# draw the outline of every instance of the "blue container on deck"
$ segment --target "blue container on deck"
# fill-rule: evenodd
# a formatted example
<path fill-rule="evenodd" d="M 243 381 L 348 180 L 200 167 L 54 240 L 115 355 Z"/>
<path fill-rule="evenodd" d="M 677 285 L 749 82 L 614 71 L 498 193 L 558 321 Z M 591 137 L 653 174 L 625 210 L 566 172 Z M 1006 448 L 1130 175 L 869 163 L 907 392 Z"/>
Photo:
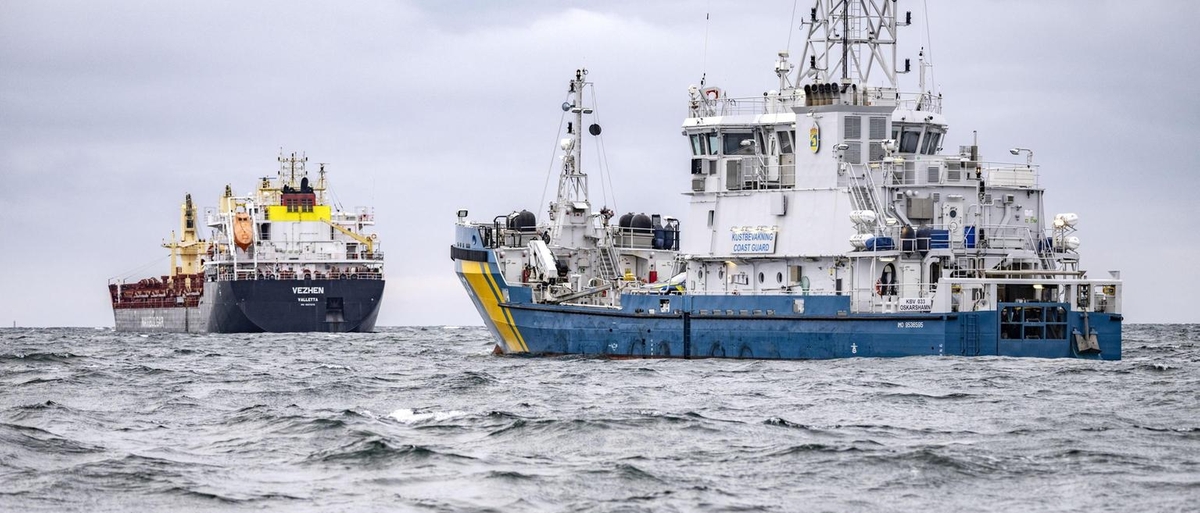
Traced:
<path fill-rule="evenodd" d="M 934 229 L 930 230 L 929 236 L 930 238 L 929 245 L 930 249 L 949 249 L 949 230 Z"/>
<path fill-rule="evenodd" d="M 868 239 L 865 244 L 867 249 L 873 251 L 882 251 L 895 249 L 895 245 L 893 239 L 890 237 L 873 237 L 875 238 Z"/>
<path fill-rule="evenodd" d="M 964 232 L 965 248 L 975 248 L 976 242 L 976 227 L 972 226 L 967 226 L 963 228 Z"/>

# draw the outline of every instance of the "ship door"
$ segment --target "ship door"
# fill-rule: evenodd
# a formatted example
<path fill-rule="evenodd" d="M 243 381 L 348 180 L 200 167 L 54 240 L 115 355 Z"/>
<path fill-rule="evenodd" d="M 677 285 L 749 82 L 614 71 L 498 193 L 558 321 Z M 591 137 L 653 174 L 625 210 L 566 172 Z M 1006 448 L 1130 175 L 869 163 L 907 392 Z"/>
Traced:
<path fill-rule="evenodd" d="M 327 297 L 326 308 L 325 321 L 327 325 L 328 331 L 341 331 L 340 326 L 344 321 L 344 305 L 343 298 L 339 297 Z"/>

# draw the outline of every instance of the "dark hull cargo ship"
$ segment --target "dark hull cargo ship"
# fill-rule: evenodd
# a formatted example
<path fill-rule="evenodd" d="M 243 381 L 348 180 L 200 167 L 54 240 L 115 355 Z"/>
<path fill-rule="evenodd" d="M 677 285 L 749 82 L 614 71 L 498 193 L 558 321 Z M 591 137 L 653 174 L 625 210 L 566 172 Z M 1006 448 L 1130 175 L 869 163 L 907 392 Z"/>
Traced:
<path fill-rule="evenodd" d="M 205 220 L 213 235 L 209 240 L 199 239 L 196 208 L 189 193 L 183 203 L 180 236 L 163 245 L 171 251 L 170 274 L 128 282 L 114 279 L 109 286 L 116 330 L 133 332 L 244 333 L 263 332 L 368 332 L 374 329 L 384 289 L 383 258 L 375 235 L 367 230 L 374 225 L 374 213 L 363 206 L 351 212 L 336 211 L 325 201 L 326 181 L 323 165 L 315 182 L 309 180 L 305 166 L 307 158 L 294 155 L 279 157 L 280 168 L 275 179 L 263 178 L 253 194 L 236 197 L 228 185 L 217 208 L 205 210 Z"/>

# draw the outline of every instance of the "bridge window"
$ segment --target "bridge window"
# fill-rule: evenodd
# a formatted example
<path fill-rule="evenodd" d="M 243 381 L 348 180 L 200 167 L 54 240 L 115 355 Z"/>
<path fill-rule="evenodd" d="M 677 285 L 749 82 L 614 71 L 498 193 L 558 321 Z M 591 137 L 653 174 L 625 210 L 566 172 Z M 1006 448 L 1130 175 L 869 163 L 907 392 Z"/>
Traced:
<path fill-rule="evenodd" d="M 780 145 L 780 153 L 787 154 L 793 153 L 792 133 L 789 131 L 777 131 L 777 135 Z"/>
<path fill-rule="evenodd" d="M 690 135 L 690 139 L 693 155 L 719 155 L 720 143 L 719 135 L 715 133 L 709 134 L 694 134 Z"/>
<path fill-rule="evenodd" d="M 943 134 L 930 131 L 925 135 L 922 154 L 932 155 L 936 154 L 938 149 L 940 140 Z"/>
<path fill-rule="evenodd" d="M 899 143 L 899 153 L 917 153 L 921 130 L 919 127 L 904 127 L 901 132 Z"/>
<path fill-rule="evenodd" d="M 724 155 L 751 155 L 755 154 L 754 141 L 753 135 L 749 133 L 725 133 Z"/>

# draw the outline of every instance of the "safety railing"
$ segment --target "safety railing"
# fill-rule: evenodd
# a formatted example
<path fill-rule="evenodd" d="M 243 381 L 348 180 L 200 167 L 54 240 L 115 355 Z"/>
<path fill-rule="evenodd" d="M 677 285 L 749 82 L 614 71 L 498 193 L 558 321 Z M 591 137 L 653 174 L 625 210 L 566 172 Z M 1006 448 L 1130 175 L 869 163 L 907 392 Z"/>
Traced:
<path fill-rule="evenodd" d="M 795 173 L 796 169 L 794 164 L 773 164 L 767 161 L 765 157 L 755 155 L 736 158 L 728 158 L 724 160 L 724 173 L 725 189 L 730 191 L 745 190 L 762 190 L 789 189 L 795 187 Z"/>
<path fill-rule="evenodd" d="M 110 299 L 114 308 L 162 308 L 188 306 L 197 306 L 202 293 L 203 275 L 179 275 L 169 281 L 164 281 L 157 278 L 149 278 L 130 283 L 116 282 L 109 285 Z"/>
<path fill-rule="evenodd" d="M 321 264 L 353 261 L 360 262 L 381 263 L 385 260 L 383 252 L 330 253 L 278 251 L 259 251 L 257 258 L 259 264 L 273 264 L 278 263 L 292 265 L 308 263 L 321 263 Z M 228 265 L 233 264 L 236 259 L 227 251 L 215 254 L 209 262 L 212 265 Z M 255 262 L 255 255 L 239 256 L 236 261 L 239 265 Z"/>
<path fill-rule="evenodd" d="M 942 99 L 941 95 L 934 95 L 930 93 L 898 93 L 898 97 L 897 105 L 898 109 L 913 110 L 928 112 L 941 113 L 942 109 Z"/>
<path fill-rule="evenodd" d="M 687 117 L 701 117 L 747 115 L 755 115 L 767 113 L 767 101 L 760 97 L 748 97 L 746 98 L 712 98 L 695 101 L 690 104 Z"/>
<path fill-rule="evenodd" d="M 313 270 L 279 270 L 263 267 L 250 269 L 246 268 L 233 269 L 228 267 L 223 267 L 208 275 L 208 279 L 215 281 L 270 280 L 284 281 L 289 280 L 384 280 L 382 270 L 358 266 L 341 267 Z"/>
<path fill-rule="evenodd" d="M 613 241 L 613 247 L 620 249 L 641 249 L 672 250 L 676 251 L 679 249 L 681 232 L 678 228 L 664 227 L 654 228 L 610 227 L 611 240 Z"/>
<path fill-rule="evenodd" d="M 1035 165 L 1019 165 L 1008 163 L 968 161 L 963 157 L 924 156 L 920 158 L 880 163 L 885 167 L 885 185 L 940 185 L 950 183 L 960 183 L 967 180 L 982 179 L 989 187 L 1035 188 L 1040 185 L 1039 167 Z"/>

